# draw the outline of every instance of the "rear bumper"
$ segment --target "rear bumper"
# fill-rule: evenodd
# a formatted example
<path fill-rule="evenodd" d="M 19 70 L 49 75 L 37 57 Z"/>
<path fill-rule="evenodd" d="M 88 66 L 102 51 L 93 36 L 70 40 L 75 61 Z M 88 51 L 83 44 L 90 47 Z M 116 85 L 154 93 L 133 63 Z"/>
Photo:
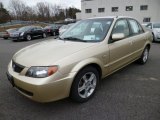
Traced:
<path fill-rule="evenodd" d="M 157 38 L 157 37 L 153 40 L 159 42 L 160 42 L 160 38 Z"/>
<path fill-rule="evenodd" d="M 9 38 L 11 36 L 7 35 L 1 35 L 0 38 Z"/>

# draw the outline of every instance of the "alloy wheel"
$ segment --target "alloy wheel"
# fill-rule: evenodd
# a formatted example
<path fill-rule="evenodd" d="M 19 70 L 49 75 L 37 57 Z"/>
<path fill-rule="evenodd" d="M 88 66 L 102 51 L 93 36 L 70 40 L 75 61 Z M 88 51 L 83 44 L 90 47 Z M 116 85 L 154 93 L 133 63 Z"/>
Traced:
<path fill-rule="evenodd" d="M 26 35 L 28 36 L 26 37 L 29 42 L 31 39 L 32 39 L 30 35 Z"/>
<path fill-rule="evenodd" d="M 148 49 L 145 49 L 145 50 L 143 54 L 143 60 L 144 64 L 148 59 L 148 55 L 149 55 Z"/>
<path fill-rule="evenodd" d="M 91 96 L 95 90 L 97 84 L 97 80 L 96 76 L 93 72 L 89 72 L 85 74 L 80 80 L 78 86 L 78 92 L 79 96 L 83 98 L 87 98 Z"/>
<path fill-rule="evenodd" d="M 46 38 L 47 37 L 45 33 L 43 33 L 43 38 Z"/>

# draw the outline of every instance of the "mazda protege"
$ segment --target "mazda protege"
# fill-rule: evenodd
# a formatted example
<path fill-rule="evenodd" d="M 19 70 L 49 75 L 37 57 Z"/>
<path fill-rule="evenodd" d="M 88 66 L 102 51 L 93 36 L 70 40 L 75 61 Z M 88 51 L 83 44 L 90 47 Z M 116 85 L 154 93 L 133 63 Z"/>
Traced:
<path fill-rule="evenodd" d="M 35 44 L 22 49 L 15 54 L 11 60 L 8 66 L 8 70 L 7 75 L 8 79 L 11 83 L 15 89 L 25 96 L 35 101 L 42 102 L 47 102 L 54 101 L 68 97 L 77 102 L 85 102 L 91 98 L 96 91 L 99 81 L 104 78 L 129 64 L 135 61 L 141 64 L 145 64 L 147 62 L 151 45 L 152 40 L 152 36 L 150 32 L 145 30 L 134 18 L 118 16 L 114 16 L 112 17 L 103 17 L 93 18 L 82 20 L 78 22 L 72 26 L 60 36 L 56 39 L 53 39 Z"/>

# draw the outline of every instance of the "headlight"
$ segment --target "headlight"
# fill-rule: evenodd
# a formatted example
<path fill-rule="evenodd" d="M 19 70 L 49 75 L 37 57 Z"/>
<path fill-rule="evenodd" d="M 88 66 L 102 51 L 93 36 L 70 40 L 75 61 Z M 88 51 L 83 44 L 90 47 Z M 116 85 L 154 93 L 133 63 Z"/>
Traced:
<path fill-rule="evenodd" d="M 58 66 L 50 66 L 48 67 L 33 67 L 29 68 L 28 72 L 27 70 L 26 76 L 36 78 L 44 78 L 50 76 L 56 72 L 57 72 L 58 68 Z"/>
<path fill-rule="evenodd" d="M 19 35 L 22 36 L 24 35 L 24 32 L 23 32 Z"/>

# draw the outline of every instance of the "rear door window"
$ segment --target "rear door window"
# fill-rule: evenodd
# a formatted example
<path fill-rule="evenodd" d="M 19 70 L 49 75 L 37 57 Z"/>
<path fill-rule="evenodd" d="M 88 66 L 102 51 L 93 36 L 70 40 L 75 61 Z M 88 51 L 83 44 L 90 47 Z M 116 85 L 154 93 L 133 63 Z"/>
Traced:
<path fill-rule="evenodd" d="M 137 21 L 130 19 L 129 18 L 129 22 L 131 29 L 132 35 L 136 35 L 141 33 L 143 29 L 141 28 L 140 30 L 140 27 L 137 22 Z"/>

